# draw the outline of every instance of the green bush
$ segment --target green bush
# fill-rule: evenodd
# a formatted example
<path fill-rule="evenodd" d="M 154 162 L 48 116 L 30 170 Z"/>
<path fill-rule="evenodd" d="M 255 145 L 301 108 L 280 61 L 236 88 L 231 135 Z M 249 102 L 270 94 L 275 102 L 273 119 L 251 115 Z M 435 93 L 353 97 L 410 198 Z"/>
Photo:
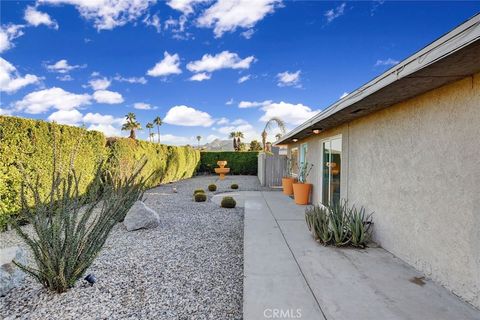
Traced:
<path fill-rule="evenodd" d="M 206 194 L 201 192 L 194 194 L 194 198 L 195 202 L 205 202 L 207 198 Z"/>
<path fill-rule="evenodd" d="M 239 188 L 238 184 L 232 184 L 231 187 L 231 189 L 238 189 Z"/>
<path fill-rule="evenodd" d="M 73 166 L 78 169 L 76 173 L 81 177 L 78 187 L 80 195 L 85 194 L 89 186 L 93 181 L 100 162 L 105 159 L 107 152 L 105 145 L 105 138 L 102 133 L 72 126 L 60 125 L 42 121 L 12 117 L 0 116 L 0 231 L 6 227 L 9 216 L 18 214 L 21 207 L 20 195 L 22 179 L 20 164 L 28 175 L 35 174 L 41 187 L 38 191 L 40 197 L 44 198 L 49 194 L 52 179 L 53 161 L 53 155 L 54 131 L 55 131 L 56 156 L 57 166 L 63 178 L 67 175 L 71 160 L 73 158 Z M 33 205 L 33 197 L 30 193 L 26 198 L 27 205 Z M 72 150 L 76 151 L 72 158 Z"/>
<path fill-rule="evenodd" d="M 217 186 L 215 184 L 211 184 L 208 186 L 208 190 L 212 192 L 216 191 L 217 190 Z"/>
<path fill-rule="evenodd" d="M 258 152 L 235 152 L 223 151 L 221 152 L 201 152 L 200 157 L 200 161 L 199 172 L 211 173 L 215 173 L 214 169 L 218 167 L 217 161 L 222 160 L 228 161 L 226 167 L 230 168 L 230 174 L 237 175 L 257 175 L 258 161 Z"/>
<path fill-rule="evenodd" d="M 198 193 L 205 193 L 205 190 L 203 189 L 198 189 L 194 190 L 194 194 L 193 192 L 194 195 Z"/>
<path fill-rule="evenodd" d="M 224 196 L 221 202 L 221 207 L 226 208 L 234 208 L 236 206 L 236 202 L 233 197 L 227 196 L 225 198 Z"/>

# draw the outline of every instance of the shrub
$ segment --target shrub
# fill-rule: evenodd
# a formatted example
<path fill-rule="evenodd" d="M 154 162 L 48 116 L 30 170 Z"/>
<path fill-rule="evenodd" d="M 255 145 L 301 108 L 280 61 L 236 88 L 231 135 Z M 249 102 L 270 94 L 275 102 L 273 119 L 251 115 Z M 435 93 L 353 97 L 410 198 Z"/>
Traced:
<path fill-rule="evenodd" d="M 78 184 L 78 191 L 80 195 L 86 194 L 90 185 L 94 180 L 100 164 L 108 154 L 105 145 L 106 139 L 102 133 L 94 131 L 88 131 L 82 128 L 55 124 L 49 122 L 5 116 L 0 116 L 0 231 L 5 228 L 10 217 L 17 216 L 21 209 L 21 196 L 22 174 L 17 164 L 21 164 L 27 174 L 34 173 L 39 182 L 38 193 L 43 198 L 49 194 L 54 164 L 52 160 L 54 152 L 52 148 L 54 132 L 57 132 L 55 156 L 57 170 L 62 178 L 67 177 L 72 159 L 76 172 L 81 178 Z M 34 205 L 33 194 L 29 193 L 25 195 L 25 200 L 28 205 Z M 75 156 L 72 158 L 71 149 L 75 151 Z"/>
<path fill-rule="evenodd" d="M 104 176 L 101 166 L 97 166 L 97 171 L 93 182 L 85 196 L 81 196 L 79 189 L 81 179 L 72 166 L 64 176 L 54 158 L 52 180 L 50 186 L 50 191 L 47 196 L 43 196 L 44 189 L 37 182 L 36 177 L 22 169 L 22 173 L 24 178 L 21 187 L 22 214 L 33 227 L 34 232 L 33 236 L 23 231 L 18 224 L 13 224 L 16 231 L 31 249 L 36 264 L 36 268 L 14 262 L 17 266 L 40 282 L 44 287 L 59 293 L 64 292 L 71 288 L 93 262 L 103 246 L 111 230 L 131 204 L 131 196 L 136 194 L 137 182 L 144 186 L 144 180 L 139 177 L 144 164 L 123 180 L 118 180 L 112 185 L 113 179 Z M 34 206 L 30 206 L 26 200 L 30 198 L 34 198 Z"/>
<path fill-rule="evenodd" d="M 224 196 L 221 202 L 221 207 L 226 208 L 235 208 L 236 204 L 236 202 L 233 197 L 227 196 L 225 198 Z"/>
<path fill-rule="evenodd" d="M 240 187 L 236 184 L 232 184 L 231 187 L 231 189 L 237 189 Z"/>
<path fill-rule="evenodd" d="M 195 202 L 205 202 L 207 198 L 207 197 L 205 193 L 200 192 L 195 194 L 194 193 L 194 198 Z"/>
<path fill-rule="evenodd" d="M 211 184 L 208 186 L 208 190 L 212 192 L 216 191 L 217 190 L 217 186 L 215 184 Z"/>
<path fill-rule="evenodd" d="M 217 161 L 222 160 L 227 160 L 227 165 L 230 169 L 230 174 L 237 175 L 257 175 L 258 167 L 258 152 L 237 152 L 223 151 L 221 152 L 200 152 L 200 159 L 199 172 L 211 173 L 215 173 L 214 169 L 218 167 Z"/>
<path fill-rule="evenodd" d="M 203 189 L 198 189 L 194 190 L 194 194 L 193 192 L 194 195 L 198 193 L 205 193 L 205 190 Z"/>
<path fill-rule="evenodd" d="M 371 239 L 371 227 L 373 223 L 371 219 L 372 214 L 366 215 L 363 206 L 359 210 L 354 206 L 349 207 L 347 201 L 342 201 L 339 203 L 326 206 L 314 206 L 306 209 L 305 214 L 306 223 L 309 230 L 317 241 L 325 245 L 345 246 L 350 245 L 364 248 Z"/>

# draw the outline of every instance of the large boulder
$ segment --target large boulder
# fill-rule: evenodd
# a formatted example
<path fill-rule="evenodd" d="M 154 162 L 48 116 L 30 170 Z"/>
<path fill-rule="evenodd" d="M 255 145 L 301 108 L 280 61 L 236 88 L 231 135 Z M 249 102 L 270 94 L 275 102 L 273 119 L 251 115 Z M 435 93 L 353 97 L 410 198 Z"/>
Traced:
<path fill-rule="evenodd" d="M 128 231 L 132 231 L 145 228 L 147 229 L 154 228 L 158 226 L 160 221 L 159 216 L 155 211 L 147 206 L 141 201 L 136 201 L 130 209 L 127 214 L 123 222 L 127 230 Z"/>
<path fill-rule="evenodd" d="M 17 286 L 22 282 L 25 277 L 25 273 L 12 262 L 15 261 L 25 265 L 26 263 L 26 259 L 24 250 L 19 247 L 8 247 L 10 248 L 0 249 L 0 296 L 4 296 L 13 288 Z"/>

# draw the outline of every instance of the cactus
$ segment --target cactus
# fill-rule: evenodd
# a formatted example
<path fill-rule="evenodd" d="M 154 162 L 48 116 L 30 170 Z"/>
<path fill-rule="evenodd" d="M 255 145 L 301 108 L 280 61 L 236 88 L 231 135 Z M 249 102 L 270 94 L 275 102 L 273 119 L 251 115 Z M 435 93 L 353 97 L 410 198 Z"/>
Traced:
<path fill-rule="evenodd" d="M 206 194 L 201 192 L 199 192 L 195 194 L 194 197 L 195 202 L 205 202 L 207 198 Z"/>
<path fill-rule="evenodd" d="M 217 186 L 215 184 L 211 184 L 208 186 L 208 190 L 212 192 L 215 192 L 217 190 Z"/>
<path fill-rule="evenodd" d="M 224 196 L 221 202 L 221 207 L 226 208 L 235 208 L 236 204 L 236 202 L 233 197 L 227 196 L 225 198 Z"/>
<path fill-rule="evenodd" d="M 231 189 L 238 189 L 239 188 L 238 184 L 232 184 L 231 187 Z"/>

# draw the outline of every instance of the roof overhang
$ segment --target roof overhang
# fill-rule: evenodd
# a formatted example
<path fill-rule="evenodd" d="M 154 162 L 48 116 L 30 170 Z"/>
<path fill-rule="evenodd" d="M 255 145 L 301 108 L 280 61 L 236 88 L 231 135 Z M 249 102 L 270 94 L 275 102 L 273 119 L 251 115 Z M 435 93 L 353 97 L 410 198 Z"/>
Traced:
<path fill-rule="evenodd" d="M 312 118 L 285 135 L 274 144 L 290 144 L 295 139 L 301 140 L 313 134 L 329 129 L 388 107 L 449 83 L 456 81 L 480 72 L 480 13 L 419 51 L 361 87 L 333 104 Z"/>

